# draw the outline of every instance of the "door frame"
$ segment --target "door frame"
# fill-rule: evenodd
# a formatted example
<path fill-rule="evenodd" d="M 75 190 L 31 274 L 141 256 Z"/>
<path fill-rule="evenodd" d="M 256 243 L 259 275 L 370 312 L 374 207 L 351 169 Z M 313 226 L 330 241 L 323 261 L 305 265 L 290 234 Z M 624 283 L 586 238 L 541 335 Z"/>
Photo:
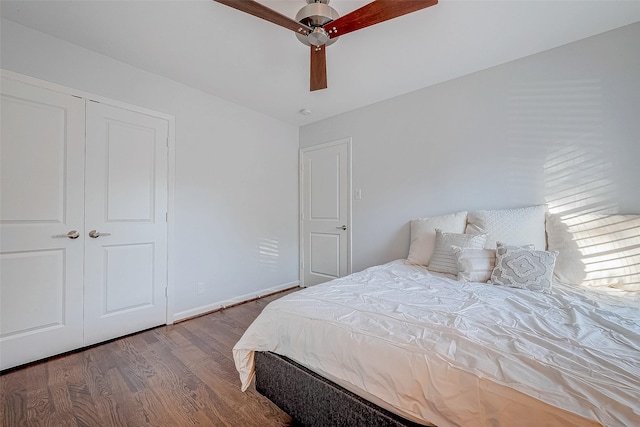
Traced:
<path fill-rule="evenodd" d="M 314 145 L 299 149 L 299 165 L 298 170 L 299 176 L 298 180 L 299 192 L 299 214 L 298 212 L 299 225 L 298 229 L 299 233 L 299 282 L 301 287 L 306 287 L 304 280 L 304 248 L 305 240 L 303 223 L 304 201 L 304 183 L 303 174 L 304 154 L 308 152 L 320 150 L 340 145 L 346 144 L 347 150 L 347 191 L 349 196 L 347 198 L 347 220 L 346 218 L 347 231 L 346 235 L 347 239 L 347 274 L 352 274 L 352 202 L 353 198 L 352 177 L 352 138 L 348 137 L 337 140 Z"/>
<path fill-rule="evenodd" d="M 174 295 L 175 271 L 174 267 L 175 251 L 173 243 L 175 239 L 175 144 L 175 116 L 165 113 L 129 104 L 109 98 L 43 80 L 0 68 L 0 76 L 24 83 L 84 99 L 87 102 L 97 102 L 166 120 L 168 124 L 167 159 L 167 249 L 166 305 L 166 324 L 173 324 L 174 312 Z"/>

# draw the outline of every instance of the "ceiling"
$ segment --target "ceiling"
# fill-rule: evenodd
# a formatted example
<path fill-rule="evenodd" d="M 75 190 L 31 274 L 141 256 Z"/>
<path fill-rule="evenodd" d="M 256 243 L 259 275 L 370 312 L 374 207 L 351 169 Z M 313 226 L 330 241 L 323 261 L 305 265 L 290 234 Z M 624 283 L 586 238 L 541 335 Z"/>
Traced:
<path fill-rule="evenodd" d="M 60 1 L 1 1 L 0 10 L 2 17 L 148 71 L 174 80 L 295 125 L 302 125 L 552 48 L 625 25 L 640 21 L 640 1 L 532 0 L 441 0 L 438 5 L 343 36 L 327 50 L 328 89 L 309 92 L 309 48 L 300 43 L 291 31 L 209 0 L 152 1 Z M 304 4 L 303 0 L 260 0 L 266 5 L 292 18 Z M 367 3 L 359 0 L 334 0 L 330 3 L 341 16 Z M 298 112 L 308 108 L 313 114 L 305 116 Z"/>

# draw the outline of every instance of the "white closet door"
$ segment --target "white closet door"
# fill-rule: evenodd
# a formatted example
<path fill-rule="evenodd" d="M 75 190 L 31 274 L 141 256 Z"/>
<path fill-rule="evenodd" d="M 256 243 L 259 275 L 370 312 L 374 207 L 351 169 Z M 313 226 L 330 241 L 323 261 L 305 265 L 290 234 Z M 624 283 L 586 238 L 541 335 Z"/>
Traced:
<path fill-rule="evenodd" d="M 168 122 L 162 119 L 94 102 L 87 102 L 87 113 L 85 220 L 85 345 L 95 343 L 166 323 L 167 245 L 167 142 Z"/>
<path fill-rule="evenodd" d="M 83 281 L 84 207 L 83 203 L 84 169 L 84 100 L 2 77 L 0 143 L 0 369 L 4 369 L 83 346 Z M 64 236 L 73 231 L 79 236 L 73 239 Z"/>

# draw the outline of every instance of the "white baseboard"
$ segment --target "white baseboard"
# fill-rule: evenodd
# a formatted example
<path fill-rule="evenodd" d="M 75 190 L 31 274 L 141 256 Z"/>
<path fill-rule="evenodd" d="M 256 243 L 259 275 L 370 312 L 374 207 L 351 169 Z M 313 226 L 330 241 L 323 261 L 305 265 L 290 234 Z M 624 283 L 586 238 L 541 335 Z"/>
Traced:
<path fill-rule="evenodd" d="M 292 282 L 286 283 L 239 296 L 224 300 L 201 306 L 192 309 L 174 313 L 172 323 L 221 309 L 229 306 L 265 296 L 273 293 L 298 286 L 300 286 L 299 281 L 294 281 Z"/>

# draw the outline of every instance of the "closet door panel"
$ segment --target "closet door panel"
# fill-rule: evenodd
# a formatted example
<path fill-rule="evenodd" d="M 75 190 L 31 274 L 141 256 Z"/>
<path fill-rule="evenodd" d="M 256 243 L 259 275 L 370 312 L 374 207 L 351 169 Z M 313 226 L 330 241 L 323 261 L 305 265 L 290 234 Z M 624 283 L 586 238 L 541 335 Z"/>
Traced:
<path fill-rule="evenodd" d="M 79 347 L 83 341 L 83 282 L 84 206 L 83 202 L 84 180 L 84 100 L 65 94 L 2 77 L 1 100 L 0 179 L 0 369 L 5 369 Z M 72 231 L 76 231 L 77 238 L 64 237 Z"/>
<path fill-rule="evenodd" d="M 86 234 L 85 287 L 85 345 L 90 344 L 166 323 L 167 237 L 166 211 L 167 205 L 167 138 L 168 124 L 166 120 L 94 102 L 87 104 L 86 195 L 86 211 L 85 226 L 87 233 L 95 230 L 92 237 Z"/>

